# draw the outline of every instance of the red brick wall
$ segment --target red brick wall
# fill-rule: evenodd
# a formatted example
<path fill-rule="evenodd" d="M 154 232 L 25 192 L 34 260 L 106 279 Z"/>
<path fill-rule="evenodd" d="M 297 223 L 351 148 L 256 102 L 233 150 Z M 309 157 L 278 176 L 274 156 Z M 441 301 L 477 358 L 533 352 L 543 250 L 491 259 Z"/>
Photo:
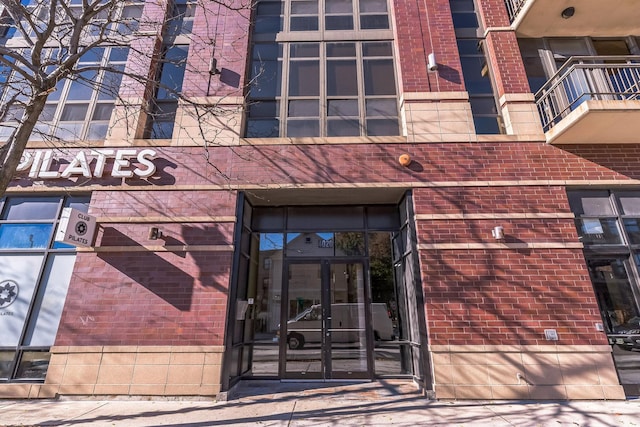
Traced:
<path fill-rule="evenodd" d="M 447 0 L 415 1 L 394 0 L 394 10 L 396 37 L 399 51 L 398 56 L 401 72 L 401 87 L 403 92 L 413 92 L 464 91 L 464 85 L 449 3 Z M 430 52 L 435 53 L 439 68 L 438 72 L 428 72 L 427 57 Z"/>
<path fill-rule="evenodd" d="M 531 93 L 514 31 L 504 31 L 490 31 L 487 35 L 485 41 L 485 51 L 489 59 L 495 83 L 495 89 L 499 96 L 510 93 Z M 477 2 L 478 11 L 484 30 L 492 28 L 505 28 L 510 26 L 508 15 L 504 0 L 485 0 Z"/>
<path fill-rule="evenodd" d="M 602 166 L 606 168 L 617 172 L 629 178 L 636 179 L 640 179 L 640 145 L 636 144 L 620 144 L 616 145 L 612 144 L 592 145 L 570 145 L 558 147 L 564 150 L 588 161 Z"/>
<path fill-rule="evenodd" d="M 423 189 L 415 192 L 413 197 L 416 205 L 420 207 L 420 214 L 450 214 L 473 213 L 513 214 L 522 213 L 567 213 L 571 212 L 566 200 L 566 192 L 563 187 L 553 186 L 543 187 L 533 186 L 531 187 L 484 187 L 480 188 L 472 187 L 450 187 L 439 189 Z"/>
<path fill-rule="evenodd" d="M 57 345 L 222 345 L 227 313 L 227 292 L 232 254 L 228 252 L 158 252 L 111 252 L 99 254 L 79 253 L 56 340 Z"/>
<path fill-rule="evenodd" d="M 228 290 L 232 258 L 232 251 L 183 251 L 169 252 L 104 250 L 114 246 L 140 248 L 144 245 L 182 246 L 209 245 L 232 245 L 234 223 L 128 223 L 108 222 L 101 225 L 95 245 L 103 252 L 91 253 L 79 253 L 70 286 L 55 345 L 222 345 L 227 315 Z M 118 217 L 235 216 L 235 192 L 211 192 L 133 191 L 129 192 L 95 192 L 91 202 L 91 213 L 101 218 Z M 147 238 L 150 226 L 158 226 L 163 232 L 164 238 L 153 241 Z"/>
<path fill-rule="evenodd" d="M 601 321 L 593 291 L 580 250 L 550 250 L 472 250 L 421 251 L 421 262 L 423 266 L 423 287 L 429 337 L 431 345 L 462 345 L 466 344 L 493 345 L 546 345 L 556 343 L 545 340 L 544 329 L 557 329 L 560 345 L 572 345 L 607 344 L 605 334 L 595 331 L 594 323 Z"/>
<path fill-rule="evenodd" d="M 232 164 L 228 171 L 231 182 L 265 183 L 382 182 L 397 181 L 437 182 L 458 180 L 483 181 L 527 180 L 538 179 L 547 180 L 562 179 L 581 180 L 589 178 L 598 179 L 626 179 L 625 176 L 544 143 L 486 143 L 452 144 L 443 143 L 419 145 L 403 144 L 382 144 L 282 146 L 269 146 L 235 149 L 230 160 Z M 414 161 L 407 169 L 400 166 L 397 159 L 401 153 L 409 153 Z M 217 150 L 210 157 L 223 160 L 223 155 L 218 157 Z"/>
<path fill-rule="evenodd" d="M 188 66 L 184 77 L 183 91 L 185 95 L 198 97 L 207 96 L 242 96 L 244 76 L 248 53 L 248 40 L 250 32 L 250 2 L 242 0 L 233 0 L 222 2 L 199 2 L 193 26 L 193 35 L 189 51 Z M 213 76 L 209 74 L 212 57 L 216 59 L 216 67 L 223 73 Z"/>
<path fill-rule="evenodd" d="M 595 330 L 594 324 L 601 319 L 581 249 L 556 248 L 552 249 L 527 248 L 519 249 L 431 249 L 421 250 L 420 256 L 426 317 L 430 342 L 435 345 L 483 344 L 488 345 L 518 345 L 549 344 L 544 335 L 544 329 L 555 329 L 559 335 L 558 345 L 606 344 L 605 335 Z M 415 189 L 414 196 L 416 214 L 465 214 L 570 213 L 564 187 L 502 187 L 486 188 Z M 420 219 L 417 223 L 418 244 L 472 243 L 495 243 L 490 230 L 497 225 L 504 226 L 505 244 L 556 243 L 579 243 L 577 233 L 572 218 L 533 219 L 529 218 L 494 219 Z"/>
<path fill-rule="evenodd" d="M 516 37 L 515 32 L 509 31 L 494 31 L 487 34 L 485 41 L 485 50 L 491 64 L 491 68 L 495 84 L 495 89 L 499 97 L 500 96 L 511 93 L 527 93 L 531 92 Z"/>
<path fill-rule="evenodd" d="M 419 182 L 556 180 L 614 179 L 623 180 L 638 174 L 638 156 L 626 158 L 624 153 L 633 154 L 639 147 L 631 145 L 617 153 L 615 163 L 624 162 L 629 166 L 617 171 L 553 146 L 543 143 L 506 142 L 493 143 L 374 144 L 316 145 L 283 145 L 224 147 L 211 147 L 206 150 L 215 167 L 208 165 L 204 155 L 204 147 L 177 147 L 157 148 L 158 155 L 155 161 L 158 169 L 155 175 L 147 180 L 127 179 L 127 185 L 134 189 L 146 189 L 151 185 L 157 187 L 173 185 L 247 185 L 314 183 Z M 156 213 L 166 209 L 174 210 L 172 202 L 183 197 L 179 191 L 171 194 L 153 193 L 143 196 L 150 200 L 145 209 Z M 400 166 L 397 158 L 404 153 L 409 153 L 414 162 L 407 168 Z M 59 186 L 75 187 L 77 180 L 59 180 L 47 182 Z M 109 178 L 92 182 L 108 185 L 120 185 L 121 179 Z M 27 173 L 23 171 L 13 185 L 30 185 L 31 180 L 25 179 Z M 603 157 L 603 162 L 612 162 L 611 157 Z M 104 175 L 108 176 L 110 172 L 108 163 Z M 114 193 L 113 198 L 121 197 L 120 193 Z"/>
<path fill-rule="evenodd" d="M 126 180 L 132 191 L 94 191 L 90 212 L 99 217 L 234 216 L 236 198 L 234 191 L 197 191 L 198 185 L 261 185 L 268 184 L 412 182 L 421 183 L 469 182 L 469 188 L 453 184 L 448 187 L 414 188 L 416 214 L 570 213 L 564 188 L 560 186 L 514 186 L 506 181 L 551 180 L 627 180 L 638 175 L 640 146 L 598 147 L 574 147 L 570 149 L 591 159 L 542 143 L 520 143 L 293 145 L 245 147 L 213 147 L 208 150 L 219 171 L 206 165 L 201 147 L 158 148 L 158 174 L 147 181 Z M 543 328 L 556 328 L 560 334 L 561 343 L 603 343 L 603 336 L 592 327 L 600 319 L 580 249 L 550 249 L 448 250 L 425 249 L 420 252 L 427 313 L 433 343 L 463 344 L 471 339 L 485 343 L 543 343 Z M 57 345 L 102 344 L 222 344 L 232 252 L 142 252 L 79 253 L 59 334 Z M 572 218 L 483 220 L 420 219 L 418 224 L 419 244 L 448 243 L 494 243 L 489 231 L 498 224 L 506 228 L 506 243 L 578 243 Z M 167 245 L 231 245 L 234 223 L 158 224 L 168 237 Z M 148 239 L 149 223 L 103 222 L 97 246 L 133 246 L 162 244 Z M 400 166 L 396 158 L 407 151 L 414 160 L 408 169 Z M 479 181 L 502 181 L 502 186 L 482 186 Z M 121 181 L 108 178 L 94 183 L 117 184 Z M 75 185 L 74 181 L 56 180 L 55 185 Z M 164 186 L 180 185 L 183 190 L 167 191 Z M 14 184 L 27 185 L 23 177 Z"/>
<path fill-rule="evenodd" d="M 493 27 L 506 27 L 510 26 L 507 9 L 504 0 L 482 0 L 476 2 L 476 6 L 479 13 L 483 28 L 485 29 Z"/>

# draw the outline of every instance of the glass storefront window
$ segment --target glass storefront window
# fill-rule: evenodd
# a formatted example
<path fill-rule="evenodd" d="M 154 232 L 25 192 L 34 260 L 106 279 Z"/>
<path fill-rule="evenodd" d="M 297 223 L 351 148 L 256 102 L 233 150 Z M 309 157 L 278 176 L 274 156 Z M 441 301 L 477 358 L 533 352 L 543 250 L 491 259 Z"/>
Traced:
<path fill-rule="evenodd" d="M 336 233 L 326 232 L 318 232 L 316 233 L 287 233 L 287 244 L 286 248 L 287 256 L 294 257 L 308 257 L 361 256 L 365 255 L 365 246 L 364 233 L 360 232 L 340 232 Z"/>
<path fill-rule="evenodd" d="M 49 358 L 49 349 L 54 343 L 76 256 L 74 246 L 53 243 L 53 232 L 58 223 L 62 207 L 72 207 L 87 212 L 90 198 L 85 196 L 47 197 L 10 197 L 0 200 L 0 331 L 0 377 L 4 382 L 16 379 L 43 380 L 46 374 Z"/>
<path fill-rule="evenodd" d="M 0 224 L 0 249 L 12 249 L 25 248 L 29 249 L 40 248 L 46 248 L 53 228 L 52 224 L 9 224 Z"/>
<path fill-rule="evenodd" d="M 43 254 L 1 254 L 0 259 L 0 329 L 2 333 L 0 340 L 0 346 L 5 347 L 9 346 L 13 347 L 19 345 L 24 324 L 28 316 L 29 307 L 38 281 L 39 272 L 44 258 Z"/>
<path fill-rule="evenodd" d="M 594 191 L 572 191 L 568 193 L 568 198 L 573 212 L 577 217 L 588 216 L 610 216 L 614 213 L 610 198 L 609 192 L 605 190 L 598 190 Z"/>
<path fill-rule="evenodd" d="M 60 197 L 42 197 L 37 199 L 25 197 L 10 197 L 6 203 L 2 217 L 3 220 L 51 220 L 56 218 L 60 201 Z"/>
<path fill-rule="evenodd" d="M 632 318 L 637 318 L 639 313 L 637 305 L 635 303 L 632 289 L 624 259 L 625 258 L 596 258 L 588 259 L 587 263 L 589 268 L 591 278 L 604 322 L 607 333 L 618 333 L 620 325 L 626 325 Z"/>
<path fill-rule="evenodd" d="M 328 232 L 318 232 L 314 233 L 287 233 L 286 255 L 290 257 L 330 257 L 334 256 L 334 233 Z"/>
<path fill-rule="evenodd" d="M 640 194 L 636 192 L 623 192 L 619 194 L 619 198 L 622 211 L 623 215 L 640 215 Z"/>
<path fill-rule="evenodd" d="M 398 375 L 411 373 L 410 360 L 411 350 L 407 336 L 408 330 L 406 326 L 405 313 L 400 312 L 403 306 L 399 301 L 401 297 L 397 293 L 394 277 L 394 269 L 392 257 L 391 232 L 373 232 L 368 234 L 369 248 L 369 263 L 371 286 L 372 311 L 376 316 L 376 306 L 384 306 L 391 320 L 392 330 L 391 337 L 375 336 L 376 342 L 374 352 L 374 367 L 376 375 Z"/>
<path fill-rule="evenodd" d="M 576 222 L 579 234 L 583 243 L 602 244 L 623 244 L 616 218 L 582 218 L 576 220 Z"/>
<path fill-rule="evenodd" d="M 45 379 L 46 374 L 50 359 L 50 353 L 47 351 L 25 351 L 22 355 L 18 369 L 17 377 L 27 379 Z"/>
<path fill-rule="evenodd" d="M 626 191 L 621 192 L 600 190 L 593 191 L 574 191 L 568 193 L 570 205 L 577 218 L 576 223 L 581 240 L 585 245 L 586 262 L 606 334 L 611 345 L 613 357 L 620 381 L 627 393 L 636 394 L 640 388 L 640 304 L 639 272 L 640 270 L 640 253 L 634 253 L 634 245 L 640 244 L 640 219 L 632 217 L 640 214 L 640 192 Z"/>
<path fill-rule="evenodd" d="M 629 240 L 629 244 L 640 244 L 640 218 L 625 218 L 623 221 L 624 227 Z"/>
<path fill-rule="evenodd" d="M 24 341 L 24 345 L 33 346 L 52 346 L 54 342 L 62 312 L 75 260 L 75 254 L 53 254 L 49 258 L 44 272 L 40 291 L 32 309 L 31 320 Z"/>
<path fill-rule="evenodd" d="M 363 256 L 366 252 L 365 248 L 364 233 L 356 232 L 349 232 L 345 233 L 335 233 L 335 256 Z"/>
<path fill-rule="evenodd" d="M 282 278 L 284 238 L 284 233 L 260 233 L 258 238 L 253 240 L 254 244 L 258 244 L 258 258 L 254 300 L 253 323 L 253 350 L 251 372 L 253 376 L 278 376 L 279 358 L 279 333 L 282 290 L 281 282 Z"/>
<path fill-rule="evenodd" d="M 5 380 L 11 377 L 12 373 L 12 368 L 13 362 L 15 355 L 15 351 L 0 351 L 0 378 Z"/>

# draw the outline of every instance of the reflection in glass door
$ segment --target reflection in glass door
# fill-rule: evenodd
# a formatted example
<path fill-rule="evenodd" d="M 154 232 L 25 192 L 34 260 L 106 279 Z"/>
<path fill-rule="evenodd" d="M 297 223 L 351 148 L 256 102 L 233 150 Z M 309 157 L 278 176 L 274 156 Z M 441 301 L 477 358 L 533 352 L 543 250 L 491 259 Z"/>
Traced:
<path fill-rule="evenodd" d="M 635 299 L 628 272 L 630 266 L 627 261 L 627 256 L 595 257 L 587 259 L 589 271 L 609 342 L 613 347 L 613 355 L 620 381 L 628 394 L 637 394 L 640 389 L 640 356 L 637 352 L 640 348 L 640 311 Z"/>
<path fill-rule="evenodd" d="M 328 379 L 365 378 L 370 377 L 367 355 L 367 335 L 364 292 L 364 267 L 362 262 L 344 262 L 334 263 L 325 260 L 312 262 L 292 262 L 288 264 L 288 288 L 287 321 L 282 334 L 286 339 L 285 378 Z"/>

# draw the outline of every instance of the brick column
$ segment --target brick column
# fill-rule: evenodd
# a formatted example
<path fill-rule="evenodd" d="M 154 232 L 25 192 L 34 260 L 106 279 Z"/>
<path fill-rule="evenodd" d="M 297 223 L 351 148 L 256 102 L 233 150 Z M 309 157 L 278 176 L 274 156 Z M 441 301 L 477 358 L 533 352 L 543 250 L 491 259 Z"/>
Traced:
<path fill-rule="evenodd" d="M 487 0 L 478 3 L 479 13 L 485 33 L 485 52 L 491 64 L 492 75 L 497 93 L 503 117 L 508 134 L 538 134 L 543 132 L 540 120 L 529 85 L 518 45 L 515 31 L 511 29 L 506 7 L 503 0 Z"/>
<path fill-rule="evenodd" d="M 129 55 L 114 112 L 110 125 L 111 130 L 105 141 L 105 145 L 111 146 L 118 145 L 130 145 L 135 138 L 141 138 L 144 131 L 147 116 L 142 107 L 153 94 L 152 82 L 156 72 L 156 63 L 161 50 L 163 26 L 166 20 L 168 1 L 157 1 L 145 2 L 138 31 L 133 35 L 130 45 Z M 132 75 L 147 76 L 147 81 L 140 81 L 129 76 Z"/>
<path fill-rule="evenodd" d="M 464 84 L 449 2 L 445 0 L 394 0 L 394 12 L 400 83 L 399 87 L 406 127 L 406 134 L 410 142 L 428 142 L 472 139 L 475 132 L 470 108 Z M 435 71 L 428 70 L 428 57 L 429 53 L 434 53 L 438 67 Z"/>
<path fill-rule="evenodd" d="M 218 2 L 198 3 L 183 86 L 183 92 L 189 101 L 182 104 L 177 112 L 176 123 L 178 124 L 175 144 L 186 145 L 195 144 L 238 145 L 241 130 L 245 68 L 249 54 L 250 17 L 251 13 L 249 3 L 241 0 L 232 0 L 223 4 Z"/>

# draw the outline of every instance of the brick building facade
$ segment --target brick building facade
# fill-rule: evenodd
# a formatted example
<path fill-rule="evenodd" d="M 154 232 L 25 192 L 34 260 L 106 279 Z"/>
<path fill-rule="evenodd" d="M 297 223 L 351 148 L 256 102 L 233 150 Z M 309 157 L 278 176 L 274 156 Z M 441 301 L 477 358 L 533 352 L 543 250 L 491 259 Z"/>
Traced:
<path fill-rule="evenodd" d="M 15 329 L 15 337 L 0 343 L 0 396 L 42 398 L 60 395 L 223 396 L 241 380 L 261 379 L 330 380 L 405 378 L 438 399 L 621 399 L 638 393 L 640 361 L 639 269 L 640 167 L 635 129 L 640 81 L 640 29 L 629 11 L 628 24 L 612 21 L 593 23 L 599 6 L 537 0 L 315 1 L 263 0 L 248 9 L 242 0 L 225 4 L 144 2 L 140 16 L 153 18 L 138 30 L 157 37 L 133 39 L 126 70 L 152 69 L 155 64 L 135 51 L 188 46 L 181 93 L 216 108 L 216 116 L 203 119 L 191 104 L 178 104 L 170 122 L 152 123 L 142 106 L 149 95 L 142 86 L 124 77 L 107 132 L 100 138 L 77 141 L 46 162 L 47 144 L 33 140 L 29 147 L 30 163 L 19 172 L 1 202 L 0 242 L 11 226 L 46 223 L 38 214 L 44 202 L 54 205 L 42 245 L 24 244 L 8 231 L 0 248 L 0 289 L 21 288 L 15 304 L 0 305 L 0 325 Z M 75 206 L 95 217 L 99 228 L 90 247 L 56 246 L 51 236 L 62 207 Z M 179 5 L 191 29 L 167 38 L 163 16 Z M 112 170 L 146 167 L 136 156 L 144 149 L 154 150 L 151 176 L 114 176 Z M 49 298 L 58 302 L 47 322 L 59 324 L 44 339 L 36 340 L 42 308 Z M 92 177 L 77 171 L 57 177 L 79 152 L 86 152 Z M 95 150 L 104 150 L 104 173 L 95 172 L 100 159 Z M 137 114 L 123 113 L 125 104 L 140 106 Z M 406 167 L 397 160 L 405 153 L 412 159 Z M 55 268 L 58 257 L 69 260 L 65 267 Z M 634 9 L 630 0 L 615 7 Z"/>

